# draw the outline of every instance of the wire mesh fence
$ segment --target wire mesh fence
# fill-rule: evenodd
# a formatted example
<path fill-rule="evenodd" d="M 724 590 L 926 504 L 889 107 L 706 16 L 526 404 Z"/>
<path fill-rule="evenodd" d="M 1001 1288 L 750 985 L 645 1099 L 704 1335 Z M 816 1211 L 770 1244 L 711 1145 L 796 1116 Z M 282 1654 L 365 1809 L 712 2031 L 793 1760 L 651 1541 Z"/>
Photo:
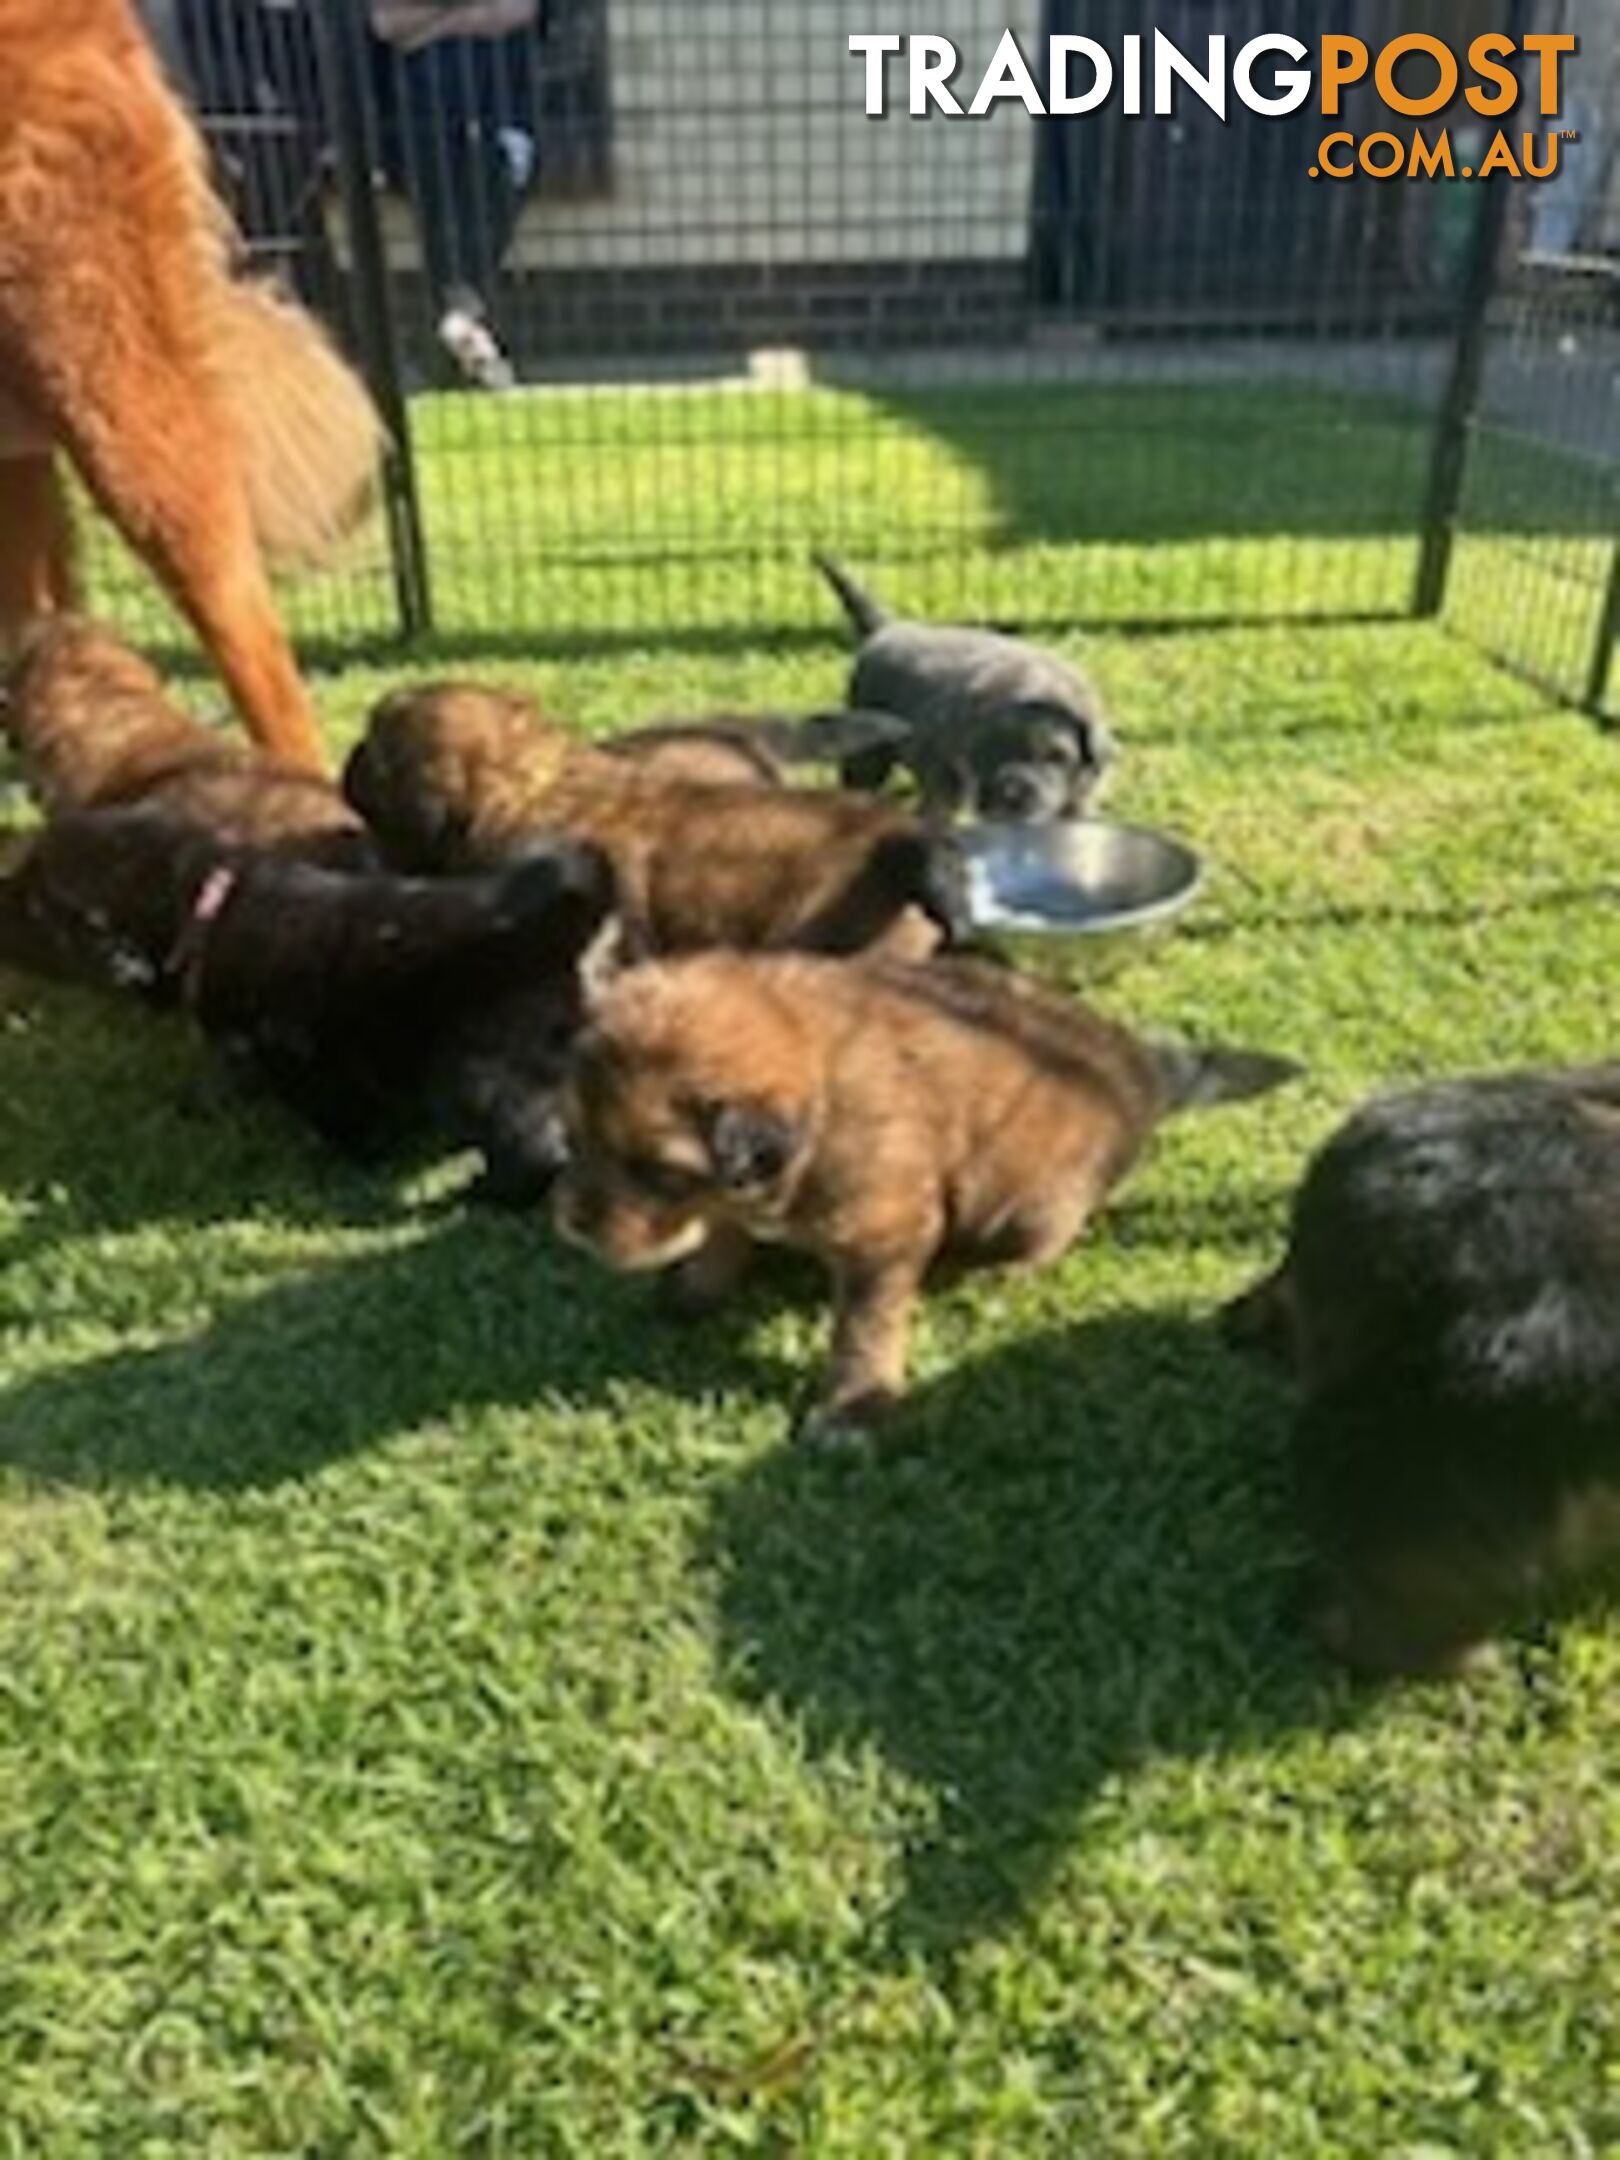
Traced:
<path fill-rule="evenodd" d="M 1448 621 L 1510 668 L 1573 702 L 1613 715 L 1620 689 L 1613 662 L 1620 621 L 1620 195 L 1620 24 L 1609 11 L 1582 10 L 1570 0 L 1545 0 L 1526 14 L 1535 29 L 1576 34 L 1581 50 L 1564 77 L 1563 109 L 1545 126 L 1572 137 L 1556 180 L 1509 191 L 1497 207 L 1500 233 L 1477 327 L 1477 375 L 1465 404 L 1467 460 L 1456 496 L 1455 533 L 1443 600 Z"/>
<path fill-rule="evenodd" d="M 1620 143 L 1620 36 L 1583 16 L 1561 179 L 1529 188 L 1462 177 L 1477 125 L 1463 105 L 1428 122 L 1393 120 L 1369 81 L 1347 91 L 1342 129 L 1456 137 L 1456 173 L 1396 183 L 1311 176 L 1324 126 L 1315 102 L 1284 120 L 1231 104 L 1223 121 L 1182 82 L 1169 114 L 1131 116 L 1118 96 L 1077 117 L 1038 119 L 1007 98 L 982 119 L 911 116 L 906 55 L 886 60 L 887 116 L 870 118 L 852 33 L 872 30 L 871 9 L 813 0 L 482 0 L 473 10 L 405 0 L 149 0 L 199 110 L 253 256 L 291 281 L 363 358 L 398 438 L 385 524 L 338 569 L 287 589 L 294 630 L 339 649 L 429 625 L 443 641 L 550 648 L 812 630 L 834 619 L 807 555 L 826 546 L 917 611 L 1034 626 L 1375 617 L 1432 609 L 1567 696 L 1612 695 L 1620 296 L 1614 146 Z M 883 8 L 880 27 L 947 40 L 958 59 L 936 79 L 964 108 L 1009 27 L 1044 92 L 1052 37 L 1084 34 L 1126 75 L 1131 41 L 1159 31 L 1190 55 L 1280 32 L 1315 43 L 1320 11 L 1295 0 L 934 0 L 926 9 Z M 1334 23 L 1374 47 L 1419 28 L 1464 49 L 1478 26 L 1465 0 L 1351 0 Z M 104 588 L 115 612 L 151 605 L 145 584 L 109 557 Z M 1514 0 L 1518 30 L 1575 20 L 1567 0 Z"/>

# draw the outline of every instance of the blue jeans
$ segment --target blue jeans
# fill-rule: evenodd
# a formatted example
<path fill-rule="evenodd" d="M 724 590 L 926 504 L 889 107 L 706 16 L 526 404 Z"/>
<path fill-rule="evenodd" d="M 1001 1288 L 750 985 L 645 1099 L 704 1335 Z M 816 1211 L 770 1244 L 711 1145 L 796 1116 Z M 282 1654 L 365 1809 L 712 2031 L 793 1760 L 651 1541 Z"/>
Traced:
<path fill-rule="evenodd" d="M 509 247 L 533 176 L 533 166 L 520 178 L 500 137 L 513 129 L 533 140 L 536 129 L 536 46 L 532 31 L 521 31 L 499 39 L 446 38 L 413 53 L 397 54 L 378 47 L 379 101 L 385 166 L 391 181 L 403 190 L 415 210 L 429 279 L 440 306 L 467 293 L 487 300 Z"/>

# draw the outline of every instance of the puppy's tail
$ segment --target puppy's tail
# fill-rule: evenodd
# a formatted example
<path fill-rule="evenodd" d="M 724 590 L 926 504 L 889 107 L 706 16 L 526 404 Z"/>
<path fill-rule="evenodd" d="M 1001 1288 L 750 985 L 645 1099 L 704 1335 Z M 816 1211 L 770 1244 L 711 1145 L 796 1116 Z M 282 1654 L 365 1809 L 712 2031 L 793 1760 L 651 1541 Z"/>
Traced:
<path fill-rule="evenodd" d="M 384 432 L 365 389 L 312 316 L 262 281 L 237 279 L 224 272 L 210 282 L 206 347 L 214 389 L 235 433 L 243 465 L 254 529 L 267 557 L 277 565 L 310 564 L 329 554 L 359 523 L 372 504 Z"/>
<path fill-rule="evenodd" d="M 889 614 L 868 591 L 861 587 L 835 559 L 818 551 L 812 559 L 838 597 L 859 637 L 868 637 L 890 620 Z"/>
<path fill-rule="evenodd" d="M 1263 1052 L 1238 1049 L 1222 1045 L 1198 1046 L 1158 1038 L 1148 1045 L 1155 1064 L 1166 1116 L 1242 1102 L 1265 1095 L 1301 1077 L 1305 1069 L 1293 1060 Z"/>

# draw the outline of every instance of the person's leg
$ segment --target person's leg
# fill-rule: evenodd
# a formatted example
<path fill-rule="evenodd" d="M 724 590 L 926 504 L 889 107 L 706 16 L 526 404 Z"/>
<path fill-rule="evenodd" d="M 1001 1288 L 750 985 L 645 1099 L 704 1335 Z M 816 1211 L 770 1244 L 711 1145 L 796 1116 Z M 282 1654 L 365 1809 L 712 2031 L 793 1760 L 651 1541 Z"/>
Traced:
<path fill-rule="evenodd" d="M 501 49 L 509 42 L 446 38 L 420 57 L 434 65 L 423 77 L 425 93 L 433 99 L 444 260 L 447 267 L 443 290 L 475 295 L 487 306 L 509 241 L 520 200 L 509 154 L 501 139 L 507 123 L 506 106 L 499 95 Z"/>
<path fill-rule="evenodd" d="M 527 34 L 494 41 L 449 38 L 395 60 L 389 69 L 395 118 L 390 163 L 414 210 L 440 341 L 464 379 L 489 388 L 506 387 L 513 374 L 490 323 L 490 306 L 533 169 L 532 155 L 520 173 L 505 135 L 516 131 L 531 145 L 533 87 L 518 50 L 529 45 Z"/>
<path fill-rule="evenodd" d="M 447 293 L 456 280 L 459 257 L 452 175 L 459 159 L 458 118 L 449 101 L 454 77 L 443 66 L 443 44 L 400 56 L 395 65 L 395 93 L 401 180 L 415 213 L 426 274 L 436 309 L 443 310 Z"/>
<path fill-rule="evenodd" d="M 485 101 L 481 42 L 447 39 L 419 57 L 429 63 L 417 77 L 418 112 L 426 112 L 418 154 L 427 189 L 418 211 L 424 222 L 424 244 L 439 309 L 438 338 L 464 380 L 486 389 L 507 388 L 514 377 L 490 322 L 490 304 L 511 225 L 513 184 L 494 118 Z"/>
<path fill-rule="evenodd" d="M 479 53 L 480 97 L 486 131 L 499 152 L 499 183 L 488 195 L 489 276 L 493 278 L 503 264 L 539 170 L 537 50 L 533 30 L 523 30 L 484 43 Z"/>

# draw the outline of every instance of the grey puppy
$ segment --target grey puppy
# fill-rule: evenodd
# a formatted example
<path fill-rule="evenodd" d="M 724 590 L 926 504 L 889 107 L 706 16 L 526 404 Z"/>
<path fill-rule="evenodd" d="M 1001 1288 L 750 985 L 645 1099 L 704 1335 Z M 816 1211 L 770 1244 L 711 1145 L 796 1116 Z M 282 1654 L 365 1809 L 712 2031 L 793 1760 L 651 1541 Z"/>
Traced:
<path fill-rule="evenodd" d="M 896 715 L 905 729 L 896 740 L 856 749 L 842 760 L 841 777 L 847 787 L 880 788 L 898 765 L 912 772 L 928 809 L 1023 823 L 1043 823 L 1079 813 L 1094 795 L 1116 751 L 1096 690 L 1074 667 L 1011 636 L 984 630 L 927 624 L 893 617 L 834 560 L 818 554 L 815 561 L 839 597 L 860 641 L 848 691 L 849 706 Z"/>

